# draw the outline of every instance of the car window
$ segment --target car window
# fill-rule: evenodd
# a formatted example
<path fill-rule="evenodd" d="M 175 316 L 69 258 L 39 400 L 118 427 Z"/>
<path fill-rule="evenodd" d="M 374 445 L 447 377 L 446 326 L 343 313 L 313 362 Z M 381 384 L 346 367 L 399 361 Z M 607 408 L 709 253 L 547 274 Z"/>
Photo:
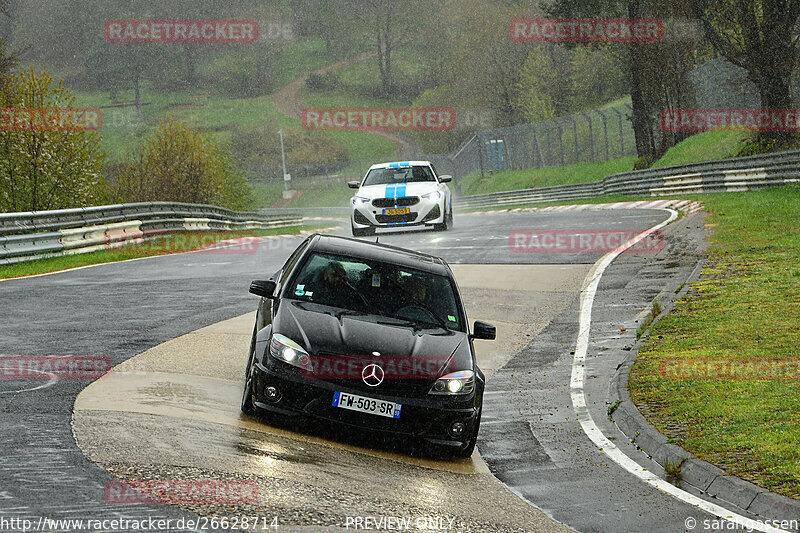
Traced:
<path fill-rule="evenodd" d="M 411 167 L 391 168 L 383 168 L 370 170 L 363 184 L 365 186 L 398 183 L 423 182 L 432 182 L 436 180 L 427 166 L 416 165 Z"/>
<path fill-rule="evenodd" d="M 423 325 L 439 325 L 443 323 L 450 329 L 463 331 L 463 325 L 454 283 L 449 277 L 377 261 L 349 258 L 333 254 L 313 253 L 307 259 L 297 274 L 285 289 L 283 297 L 351 310 L 366 314 L 399 319 Z"/>
<path fill-rule="evenodd" d="M 285 284 L 286 280 L 289 276 L 298 260 L 306 249 L 311 238 L 310 236 L 306 241 L 299 246 L 290 256 L 280 271 L 280 284 Z"/>

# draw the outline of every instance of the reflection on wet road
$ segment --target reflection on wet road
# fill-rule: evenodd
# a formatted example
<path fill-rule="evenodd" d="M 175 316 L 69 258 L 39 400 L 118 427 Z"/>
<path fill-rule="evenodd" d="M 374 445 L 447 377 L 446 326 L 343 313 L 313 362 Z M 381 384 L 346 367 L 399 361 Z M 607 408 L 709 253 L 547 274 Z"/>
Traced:
<path fill-rule="evenodd" d="M 77 442 L 87 456 L 121 479 L 183 479 L 203 473 L 206 478 L 240 477 L 257 481 L 261 487 L 257 510 L 283 513 L 293 523 L 343 526 L 347 516 L 382 515 L 446 516 L 455 518 L 464 530 L 527 530 L 560 531 L 564 528 L 512 494 L 492 476 L 476 451 L 471 459 L 436 460 L 423 456 L 413 444 L 364 432 L 342 431 L 325 423 L 304 420 L 291 426 L 275 427 L 241 414 L 239 409 L 243 374 L 254 316 L 253 312 L 168 341 L 115 367 L 111 374 L 87 387 L 75 402 L 74 427 Z M 480 365 L 489 376 L 514 354 L 573 299 L 588 266 L 455 265 L 454 270 L 461 285 L 469 317 L 497 323 L 498 342 L 476 341 Z"/>

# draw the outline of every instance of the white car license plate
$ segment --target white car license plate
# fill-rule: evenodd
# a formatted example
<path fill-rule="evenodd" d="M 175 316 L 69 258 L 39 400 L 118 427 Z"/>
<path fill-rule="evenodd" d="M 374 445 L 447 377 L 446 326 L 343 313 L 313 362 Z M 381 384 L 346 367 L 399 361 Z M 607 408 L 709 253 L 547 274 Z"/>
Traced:
<path fill-rule="evenodd" d="M 403 215 L 411 213 L 411 209 L 406 207 L 407 208 L 398 208 L 384 209 L 383 212 L 384 215 Z"/>
<path fill-rule="evenodd" d="M 334 393 L 332 406 L 365 413 L 378 415 L 391 418 L 398 419 L 400 415 L 402 405 L 397 403 L 365 397 L 348 393 L 336 391 Z"/>

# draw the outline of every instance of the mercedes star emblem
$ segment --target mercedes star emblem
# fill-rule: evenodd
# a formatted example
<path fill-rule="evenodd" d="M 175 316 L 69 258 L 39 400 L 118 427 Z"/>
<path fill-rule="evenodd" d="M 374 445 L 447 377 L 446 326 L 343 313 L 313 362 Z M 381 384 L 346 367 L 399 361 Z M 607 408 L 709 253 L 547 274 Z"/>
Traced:
<path fill-rule="evenodd" d="M 362 379 L 367 386 L 375 387 L 379 385 L 383 382 L 384 378 L 384 371 L 379 365 L 375 364 L 368 364 L 362 371 Z"/>

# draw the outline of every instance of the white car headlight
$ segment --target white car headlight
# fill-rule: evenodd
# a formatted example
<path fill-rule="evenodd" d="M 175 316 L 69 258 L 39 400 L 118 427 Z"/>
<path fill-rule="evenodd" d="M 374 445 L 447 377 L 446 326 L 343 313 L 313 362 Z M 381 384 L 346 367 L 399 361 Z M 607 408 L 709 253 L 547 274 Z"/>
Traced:
<path fill-rule="evenodd" d="M 302 368 L 306 367 L 310 361 L 308 353 L 298 344 L 286 336 L 279 334 L 274 334 L 270 342 L 270 354 L 275 358 L 291 365 Z"/>
<path fill-rule="evenodd" d="M 365 197 L 355 196 L 352 201 L 354 205 L 362 205 L 370 202 L 370 199 Z"/>
<path fill-rule="evenodd" d="M 426 194 L 422 195 L 422 198 L 429 199 L 429 200 L 438 201 L 442 196 L 440 192 L 438 191 L 433 191 L 433 192 Z"/>
<path fill-rule="evenodd" d="M 428 394 L 444 395 L 467 394 L 473 392 L 475 386 L 474 371 L 460 371 L 449 374 L 438 379 L 433 385 Z"/>

